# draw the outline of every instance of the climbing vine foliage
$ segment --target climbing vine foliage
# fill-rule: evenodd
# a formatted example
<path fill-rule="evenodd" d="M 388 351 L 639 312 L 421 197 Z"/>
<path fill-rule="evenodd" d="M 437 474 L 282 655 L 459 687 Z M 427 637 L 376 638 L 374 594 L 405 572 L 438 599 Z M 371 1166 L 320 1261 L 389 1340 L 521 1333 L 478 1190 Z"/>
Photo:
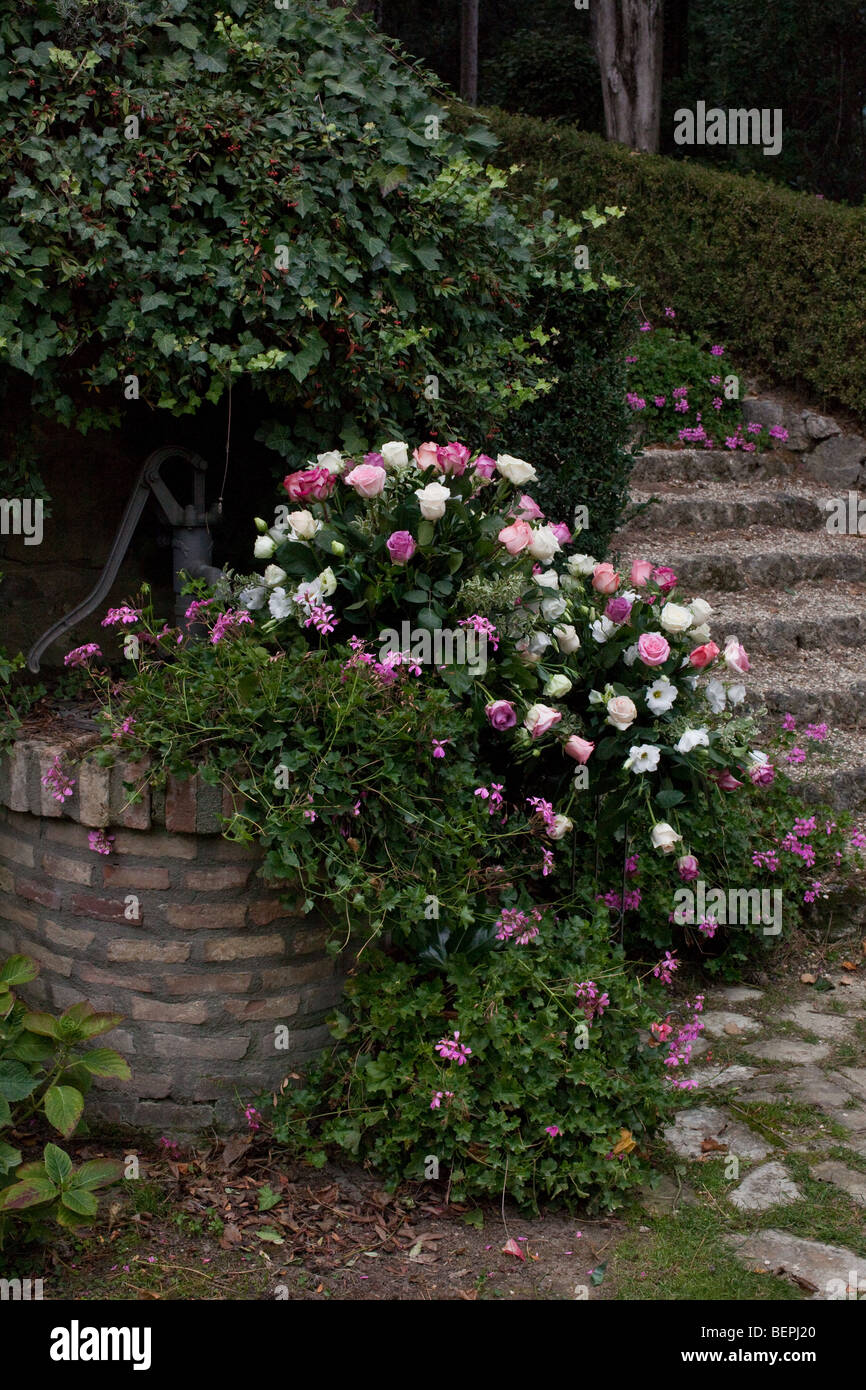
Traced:
<path fill-rule="evenodd" d="M 407 432 L 415 420 L 457 431 L 471 419 L 488 427 L 550 386 L 543 327 L 532 324 L 524 310 L 534 287 L 574 288 L 579 222 L 522 212 L 505 194 L 508 174 L 486 163 L 496 142 L 480 124 L 454 134 L 441 95 L 398 47 L 348 15 L 301 1 L 281 9 L 273 0 L 225 0 L 225 10 L 201 0 L 22 0 L 0 18 L 0 359 L 8 373 L 28 378 L 34 408 L 80 430 L 115 427 L 131 409 L 192 414 L 240 380 L 262 392 L 262 438 L 288 460 L 302 459 L 315 439 L 339 438 L 347 449 L 362 448 L 374 434 Z"/>

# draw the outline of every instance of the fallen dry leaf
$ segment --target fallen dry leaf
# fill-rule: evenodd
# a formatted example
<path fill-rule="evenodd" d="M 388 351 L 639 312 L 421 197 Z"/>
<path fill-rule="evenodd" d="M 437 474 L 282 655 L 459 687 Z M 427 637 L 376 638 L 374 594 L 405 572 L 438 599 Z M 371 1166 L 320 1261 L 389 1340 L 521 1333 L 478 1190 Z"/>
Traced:
<path fill-rule="evenodd" d="M 501 1253 L 506 1253 L 518 1257 L 521 1261 L 525 1262 L 525 1257 L 524 1253 L 514 1238 L 509 1238 Z"/>
<path fill-rule="evenodd" d="M 842 968 L 851 971 L 855 971 L 859 968 L 857 964 L 849 960 L 844 960 L 842 963 Z"/>
<path fill-rule="evenodd" d="M 807 972 L 800 975 L 800 982 L 806 984 L 814 984 L 817 977 L 813 974 Z"/>
<path fill-rule="evenodd" d="M 628 1129 L 620 1129 L 620 1139 L 612 1149 L 612 1153 L 615 1155 L 622 1153 L 631 1153 L 636 1147 L 636 1142 L 631 1133 Z"/>
<path fill-rule="evenodd" d="M 718 1142 L 712 1137 L 706 1137 L 701 1144 L 701 1149 L 703 1153 L 714 1152 L 726 1152 L 728 1147 L 727 1144 Z"/>

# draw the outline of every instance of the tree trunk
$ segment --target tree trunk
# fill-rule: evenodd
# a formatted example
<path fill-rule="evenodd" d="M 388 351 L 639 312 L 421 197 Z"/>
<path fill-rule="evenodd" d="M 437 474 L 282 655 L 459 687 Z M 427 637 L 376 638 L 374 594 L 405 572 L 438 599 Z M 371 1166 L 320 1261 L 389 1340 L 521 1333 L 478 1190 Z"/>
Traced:
<path fill-rule="evenodd" d="M 663 35 L 663 0 L 593 0 L 591 12 L 593 42 L 600 70 L 607 138 L 646 152 L 658 153 L 660 125 Z"/>
<path fill-rule="evenodd" d="M 478 40 L 479 18 L 479 0 L 461 0 L 460 90 L 461 98 L 470 105 L 477 105 L 478 89 Z"/>

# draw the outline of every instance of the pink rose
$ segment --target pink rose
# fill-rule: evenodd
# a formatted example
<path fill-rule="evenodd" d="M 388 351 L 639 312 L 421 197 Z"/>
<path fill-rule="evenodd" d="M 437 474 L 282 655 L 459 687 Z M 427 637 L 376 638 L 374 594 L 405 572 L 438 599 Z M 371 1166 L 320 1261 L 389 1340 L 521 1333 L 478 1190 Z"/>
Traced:
<path fill-rule="evenodd" d="M 715 643 L 711 641 L 700 645 L 691 651 L 688 658 L 691 665 L 697 669 L 702 669 L 711 664 L 719 654 L 719 649 Z"/>
<path fill-rule="evenodd" d="M 643 663 L 650 667 L 660 666 L 670 657 L 670 645 L 664 636 L 659 633 L 643 633 L 638 640 L 638 653 Z"/>
<path fill-rule="evenodd" d="M 565 753 L 582 765 L 586 764 L 595 747 L 594 743 L 576 735 L 571 735 L 564 745 Z"/>
<path fill-rule="evenodd" d="M 497 538 L 505 547 L 510 555 L 516 555 L 527 548 L 533 540 L 533 534 L 532 529 L 526 521 L 518 520 L 500 531 Z"/>
<path fill-rule="evenodd" d="M 492 477 L 496 470 L 496 460 L 485 454 L 479 454 L 475 461 L 474 466 L 475 470 L 483 477 L 488 479 Z"/>
<path fill-rule="evenodd" d="M 536 502 L 528 494 L 524 494 L 519 497 L 516 514 L 519 519 L 527 521 L 540 520 L 544 520 L 544 514 Z"/>
<path fill-rule="evenodd" d="M 620 577 L 611 564 L 606 561 L 597 565 L 593 571 L 592 586 L 597 592 L 604 594 L 613 594 L 620 583 Z"/>
<path fill-rule="evenodd" d="M 775 772 L 773 765 L 769 763 L 763 763 L 751 769 L 749 776 L 754 785 L 759 786 L 765 786 L 770 785 L 774 782 Z"/>
<path fill-rule="evenodd" d="M 726 769 L 722 772 L 711 772 L 707 775 L 713 779 L 722 790 L 729 791 L 733 791 L 743 785 L 742 782 L 734 778 L 729 769 Z"/>
<path fill-rule="evenodd" d="M 549 527 L 562 547 L 572 542 L 572 534 L 565 522 L 559 523 L 550 523 Z"/>
<path fill-rule="evenodd" d="M 613 622 L 617 624 L 621 624 L 626 622 L 630 616 L 632 607 L 631 601 L 624 597 L 616 597 L 609 600 L 605 609 L 605 616 Z"/>
<path fill-rule="evenodd" d="M 533 740 L 542 736 L 561 720 L 562 716 L 561 712 L 547 705 L 539 703 L 532 705 L 527 712 L 524 721 L 524 725 L 529 731 Z"/>
<path fill-rule="evenodd" d="M 680 857 L 677 862 L 678 871 L 682 880 L 687 882 L 692 881 L 698 877 L 699 871 L 699 865 L 698 861 L 694 855 L 689 854 Z"/>
<path fill-rule="evenodd" d="M 470 456 L 469 448 L 458 442 L 450 442 L 449 444 L 437 448 L 436 464 L 443 473 L 451 473 L 459 477 L 465 472 Z"/>
<path fill-rule="evenodd" d="M 413 457 L 419 469 L 423 470 L 437 465 L 438 446 L 432 442 L 427 442 L 422 444 L 414 450 Z"/>
<path fill-rule="evenodd" d="M 655 567 L 652 572 L 652 576 L 659 587 L 662 593 L 666 595 L 676 587 L 678 580 L 675 574 L 670 568 L 662 566 L 663 567 Z"/>
<path fill-rule="evenodd" d="M 505 700 L 497 700 L 484 708 L 491 727 L 499 731 L 506 730 L 517 725 L 517 715 L 512 702 Z"/>
<path fill-rule="evenodd" d="M 416 544 L 410 533 L 406 531 L 399 531 L 391 534 L 386 542 L 386 546 L 393 564 L 406 564 L 416 551 Z"/>
<path fill-rule="evenodd" d="M 328 469 L 316 467 L 291 473 L 284 478 L 283 485 L 292 501 L 324 500 L 329 496 L 335 485 L 336 478 Z"/>
<path fill-rule="evenodd" d="M 637 587 L 644 587 L 648 583 L 653 571 L 653 567 L 651 563 L 643 560 L 635 560 L 632 564 L 630 574 L 630 582 Z"/>
<path fill-rule="evenodd" d="M 376 467 L 384 469 L 386 466 L 383 455 L 379 452 L 368 452 L 364 457 L 364 464 L 370 466 Z"/>
<path fill-rule="evenodd" d="M 744 674 L 750 670 L 750 663 L 747 653 L 736 637 L 730 637 L 725 640 L 724 659 L 728 668 L 739 674 Z"/>
<path fill-rule="evenodd" d="M 345 477 L 344 481 L 355 489 L 359 496 L 366 498 L 372 498 L 381 494 L 385 484 L 386 474 L 384 469 L 370 464 L 361 464 L 352 469 Z"/>

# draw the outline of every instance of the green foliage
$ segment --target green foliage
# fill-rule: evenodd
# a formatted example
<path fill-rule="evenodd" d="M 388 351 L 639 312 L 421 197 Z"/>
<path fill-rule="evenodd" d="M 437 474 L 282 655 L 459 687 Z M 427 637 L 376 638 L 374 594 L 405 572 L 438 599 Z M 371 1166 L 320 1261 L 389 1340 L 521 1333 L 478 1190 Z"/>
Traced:
<path fill-rule="evenodd" d="M 580 543 L 598 554 L 606 553 L 611 536 L 620 523 L 627 504 L 633 458 L 626 448 L 634 424 L 624 402 L 626 383 L 624 357 L 631 324 L 626 312 L 628 293 L 624 288 L 596 285 L 596 289 L 546 296 L 538 302 L 537 316 L 553 335 L 549 351 L 557 379 L 554 392 L 525 406 L 509 425 L 509 438 L 518 454 L 536 461 L 539 478 L 532 491 L 535 499 L 549 517 L 571 521 L 576 504 L 588 505 L 588 522 Z"/>
<path fill-rule="evenodd" d="M 87 1002 L 73 1005 L 58 1017 L 42 1012 L 31 1012 L 16 997 L 12 989 L 35 978 L 39 967 L 30 959 L 19 954 L 0 963 L 0 1248 L 12 1227 L 18 1237 L 42 1238 L 51 1222 L 70 1228 L 89 1224 L 97 1209 L 95 1190 L 119 1179 L 122 1165 L 110 1160 L 93 1160 L 75 1168 L 69 1156 L 54 1143 L 47 1143 L 40 1161 L 22 1163 L 22 1151 L 9 1141 L 34 1115 L 41 1114 L 51 1127 L 66 1139 L 72 1137 L 81 1123 L 85 1100 L 94 1076 L 128 1078 L 131 1071 L 123 1058 L 111 1048 L 81 1046 L 117 1026 L 121 1016 L 95 1012 Z"/>
<path fill-rule="evenodd" d="M 638 1033 L 659 1016 L 637 981 L 624 972 L 621 950 L 608 944 L 605 921 L 570 917 L 543 931 L 527 946 L 509 942 L 478 966 L 454 956 L 438 975 L 377 952 L 365 954 L 366 970 L 349 978 L 345 1008 L 330 1023 L 339 1046 L 312 1069 L 301 1090 L 284 1094 L 275 1113 L 275 1134 L 295 1151 L 321 1164 L 330 1153 L 367 1161 L 393 1182 L 429 1178 L 431 1156 L 454 1201 L 511 1197 L 528 1211 L 551 1199 L 570 1207 L 588 1199 L 594 1208 L 613 1209 L 648 1170 L 637 1147 L 666 1111 L 665 1070 L 659 1052 L 641 1042 Z M 611 997 L 608 1009 L 587 1024 L 574 992 L 577 981 L 594 980 Z M 464 1066 L 439 1059 L 434 1046 L 455 1033 L 472 1051 Z"/>
<path fill-rule="evenodd" d="M 550 387 L 549 376 L 523 313 L 533 288 L 574 285 L 570 248 L 581 230 L 571 223 L 522 222 L 505 200 L 506 176 L 484 163 L 495 142 L 477 122 L 457 136 L 428 85 L 383 41 L 343 12 L 300 3 L 279 11 L 270 0 L 231 0 L 225 13 L 200 0 L 137 1 L 53 10 L 19 7 L 0 21 L 0 183 L 7 212 L 0 234 L 1 354 L 19 388 L 27 375 L 35 408 L 81 430 L 119 425 L 125 410 L 191 414 L 234 384 L 260 392 L 261 440 L 296 464 L 324 434 L 353 449 L 424 420 L 445 432 L 488 427 Z M 137 377 L 140 404 L 125 402 L 128 376 Z"/>
<path fill-rule="evenodd" d="M 492 110 L 485 117 L 502 142 L 502 157 L 522 162 L 524 169 L 515 186 L 533 189 L 540 172 L 559 181 L 550 205 L 564 209 L 612 203 L 627 209 L 625 218 L 609 222 L 598 241 L 640 288 L 643 306 L 650 320 L 660 320 L 665 306 L 676 305 L 681 322 L 702 341 L 722 343 L 736 360 L 789 385 L 799 383 L 819 401 L 834 399 L 860 412 L 866 407 L 866 363 L 861 350 L 862 324 L 866 307 L 866 214 L 768 184 L 763 181 L 700 166 L 689 159 L 676 160 L 639 154 L 594 135 Z"/>

